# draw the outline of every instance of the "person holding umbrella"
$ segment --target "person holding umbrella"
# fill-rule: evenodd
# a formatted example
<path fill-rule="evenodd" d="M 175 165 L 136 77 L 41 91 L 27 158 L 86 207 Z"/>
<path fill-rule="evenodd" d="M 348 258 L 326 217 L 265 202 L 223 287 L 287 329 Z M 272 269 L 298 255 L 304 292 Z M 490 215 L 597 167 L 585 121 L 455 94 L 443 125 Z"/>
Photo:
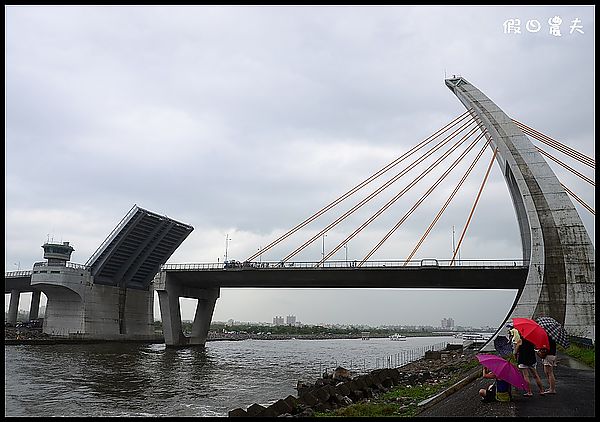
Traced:
<path fill-rule="evenodd" d="M 537 361 L 534 345 L 530 342 L 521 336 L 517 342 L 515 348 L 515 354 L 517 358 L 518 368 L 521 370 L 527 385 L 527 391 L 523 396 L 528 397 L 534 396 L 531 390 L 530 378 L 529 375 L 533 375 L 535 381 L 540 390 L 540 394 L 544 394 L 544 388 L 542 382 L 536 369 Z"/>
<path fill-rule="evenodd" d="M 511 400 L 511 385 L 507 382 L 503 380 L 498 379 L 496 375 L 491 371 L 489 371 L 484 365 L 483 370 L 483 378 L 494 379 L 494 383 L 490 385 L 487 389 L 479 389 L 479 394 L 482 402 L 502 401 L 505 402 Z"/>
<path fill-rule="evenodd" d="M 549 382 L 549 389 L 544 391 L 544 394 L 556 394 L 556 381 L 554 373 L 554 368 L 556 365 L 556 343 L 560 344 L 562 347 L 567 348 L 569 347 L 568 335 L 560 323 L 552 317 L 544 316 L 536 318 L 536 322 L 545 330 L 548 335 L 549 341 L 549 348 L 547 349 L 543 347 L 539 349 L 538 354 L 542 359 L 544 370 Z"/>
<path fill-rule="evenodd" d="M 479 389 L 479 393 L 482 402 L 490 402 L 495 400 L 496 390 L 496 376 L 492 371 L 489 371 L 484 365 L 482 377 L 488 379 L 494 379 L 495 381 L 494 383 L 490 385 L 485 389 Z"/>
<path fill-rule="evenodd" d="M 556 365 L 556 343 L 550 336 L 549 340 L 550 344 L 549 349 L 542 348 L 537 351 L 538 354 L 542 360 L 544 371 L 548 379 L 549 385 L 549 389 L 545 390 L 540 394 L 556 394 L 556 380 L 554 374 L 554 368 Z"/>
<path fill-rule="evenodd" d="M 476 357 L 483 366 L 483 378 L 492 379 L 496 381 L 486 389 L 481 389 L 479 392 L 482 401 L 489 402 L 494 400 L 501 401 L 510 401 L 511 397 L 511 385 L 519 389 L 526 391 L 528 385 L 525 381 L 522 374 L 513 364 L 499 356 L 491 354 L 477 354 Z"/>

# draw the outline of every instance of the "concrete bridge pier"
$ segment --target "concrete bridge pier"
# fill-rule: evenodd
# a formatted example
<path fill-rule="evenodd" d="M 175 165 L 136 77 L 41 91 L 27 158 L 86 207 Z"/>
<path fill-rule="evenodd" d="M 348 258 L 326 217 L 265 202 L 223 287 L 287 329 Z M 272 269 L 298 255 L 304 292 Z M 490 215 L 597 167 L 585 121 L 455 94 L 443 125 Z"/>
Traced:
<path fill-rule="evenodd" d="M 18 307 L 20 296 L 20 290 L 11 290 L 10 297 L 9 309 L 7 318 L 6 322 L 14 325 L 17 321 L 18 311 Z"/>
<path fill-rule="evenodd" d="M 32 291 L 32 296 L 29 314 L 29 320 L 37 319 L 39 315 L 39 306 L 41 295 L 41 291 Z"/>
<path fill-rule="evenodd" d="M 23 290 L 15 289 L 10 290 L 10 298 L 9 309 L 7 318 L 6 322 L 12 324 L 16 324 L 18 316 L 18 310 L 20 299 L 20 295 Z M 41 293 L 42 292 L 38 290 L 32 291 L 32 296 L 30 308 L 29 313 L 29 320 L 37 319 L 39 315 L 39 308 Z"/>
<path fill-rule="evenodd" d="M 216 287 L 211 288 L 191 287 L 180 284 L 175 277 L 171 276 L 165 272 L 161 272 L 155 281 L 155 289 L 158 293 L 165 344 L 169 347 L 174 347 L 190 345 L 204 345 L 206 341 L 216 301 L 220 294 L 220 289 Z M 190 337 L 184 335 L 182 328 L 179 297 L 194 298 L 198 300 Z"/>

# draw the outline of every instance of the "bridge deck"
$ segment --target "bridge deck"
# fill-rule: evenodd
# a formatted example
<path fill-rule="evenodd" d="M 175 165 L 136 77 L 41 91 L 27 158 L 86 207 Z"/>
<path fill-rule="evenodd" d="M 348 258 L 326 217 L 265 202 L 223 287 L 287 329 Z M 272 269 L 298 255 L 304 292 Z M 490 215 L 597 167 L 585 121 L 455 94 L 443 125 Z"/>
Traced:
<path fill-rule="evenodd" d="M 489 260 L 482 263 L 456 266 L 443 265 L 416 265 L 412 262 L 408 267 L 392 261 L 386 263 L 363 267 L 356 267 L 348 263 L 332 262 L 325 267 L 315 267 L 313 263 L 290 263 L 283 266 L 277 263 L 256 263 L 249 266 L 242 265 L 226 268 L 221 264 L 165 264 L 160 271 L 167 273 L 170 279 L 179 284 L 192 287 L 217 287 L 296 288 L 437 288 L 460 289 L 522 289 L 528 273 L 528 266 L 521 263 L 510 265 L 491 265 Z M 30 286 L 31 272 L 5 273 L 5 294 L 13 289 L 24 291 L 34 291 L 35 287 Z"/>
<path fill-rule="evenodd" d="M 387 267 L 341 267 L 307 268 L 299 267 L 261 268 L 248 267 L 234 268 L 188 269 L 165 266 L 161 271 L 166 273 L 170 280 L 180 285 L 192 287 L 219 287 L 294 288 L 437 288 L 460 289 L 521 289 L 524 285 L 528 271 L 528 266 L 514 265 L 493 267 L 475 266 L 431 266 L 413 267 L 409 266 Z"/>
<path fill-rule="evenodd" d="M 138 207 L 134 206 L 86 263 L 94 277 L 94 284 L 121 285 L 130 288 L 146 289 L 161 265 L 165 263 L 171 255 L 192 231 L 193 227 Z"/>
<path fill-rule="evenodd" d="M 10 273 L 6 273 L 5 278 L 5 294 L 11 293 L 14 289 L 20 292 L 30 292 L 39 290 L 39 288 L 35 286 L 31 286 L 31 271 L 29 271 L 28 274 L 13 275 Z"/>

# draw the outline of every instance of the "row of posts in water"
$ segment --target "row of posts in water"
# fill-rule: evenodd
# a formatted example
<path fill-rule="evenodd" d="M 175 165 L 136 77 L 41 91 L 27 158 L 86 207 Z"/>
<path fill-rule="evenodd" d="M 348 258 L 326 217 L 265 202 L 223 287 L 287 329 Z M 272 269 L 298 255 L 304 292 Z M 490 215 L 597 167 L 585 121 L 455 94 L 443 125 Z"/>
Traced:
<path fill-rule="evenodd" d="M 426 351 L 436 351 L 443 350 L 447 345 L 446 341 L 432 345 L 426 346 L 420 346 L 412 349 L 399 352 L 391 355 L 373 358 L 353 359 L 346 361 L 339 362 L 336 360 L 334 365 L 330 362 L 324 364 L 320 361 L 319 366 L 319 374 L 330 373 L 334 371 L 337 367 L 341 366 L 348 370 L 354 374 L 365 374 L 373 370 L 383 368 L 397 368 L 420 359 L 425 356 Z"/>

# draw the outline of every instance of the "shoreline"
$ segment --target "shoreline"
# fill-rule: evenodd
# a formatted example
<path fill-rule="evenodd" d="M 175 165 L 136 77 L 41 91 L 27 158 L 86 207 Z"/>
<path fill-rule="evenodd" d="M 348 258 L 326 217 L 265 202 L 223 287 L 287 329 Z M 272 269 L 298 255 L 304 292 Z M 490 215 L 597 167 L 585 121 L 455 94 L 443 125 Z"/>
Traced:
<path fill-rule="evenodd" d="M 353 373 L 342 367 L 337 367 L 332 373 L 327 372 L 311 381 L 298 380 L 297 395 L 289 395 L 266 405 L 255 403 L 243 408 L 239 407 L 228 411 L 228 417 L 314 417 L 316 413 L 325 416 L 356 416 L 352 412 L 345 414 L 343 410 L 352 405 L 367 406 L 371 403 L 376 407 L 381 406 L 381 401 L 384 394 L 397 388 L 404 389 L 422 389 L 424 385 L 435 386 L 449 380 L 457 378 L 452 384 L 424 398 L 418 398 L 418 395 L 408 394 L 395 398 L 383 400 L 385 406 L 396 409 L 393 413 L 386 412 L 375 416 L 415 416 L 425 409 L 435 406 L 439 401 L 455 392 L 479 376 L 481 368 L 463 367 L 474 359 L 475 350 L 452 346 L 448 343 L 444 349 L 437 351 L 427 351 L 424 356 L 398 366 L 378 368 L 364 373 Z M 357 416 L 369 416 L 367 412 Z"/>
<path fill-rule="evenodd" d="M 164 337 L 161 335 L 150 338 L 130 339 L 95 339 L 52 337 L 23 338 L 19 339 L 5 337 L 4 342 L 5 345 L 43 345 L 66 344 L 95 344 L 118 343 L 132 343 L 165 344 Z M 317 334 L 313 335 L 309 334 L 291 335 L 271 335 L 239 334 L 234 335 L 217 333 L 210 334 L 205 342 L 218 341 L 268 340 L 326 340 L 349 339 L 361 339 L 361 335 L 325 334 Z M 416 336 L 408 336 L 408 338 L 433 337 L 448 337 L 443 335 L 420 335 Z M 173 348 L 196 347 L 201 345 L 178 345 Z M 388 336 L 382 335 L 380 336 L 373 336 L 369 338 L 388 338 Z M 368 339 L 363 340 L 368 342 Z"/>

